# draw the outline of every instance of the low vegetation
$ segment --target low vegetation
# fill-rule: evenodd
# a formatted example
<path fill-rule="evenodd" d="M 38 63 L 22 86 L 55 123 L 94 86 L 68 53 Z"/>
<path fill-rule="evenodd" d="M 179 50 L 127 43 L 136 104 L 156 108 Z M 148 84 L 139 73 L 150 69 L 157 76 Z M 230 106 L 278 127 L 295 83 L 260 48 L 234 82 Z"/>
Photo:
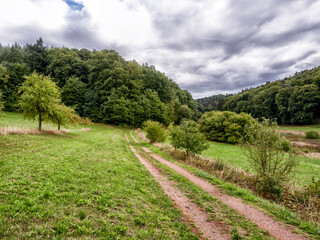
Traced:
<path fill-rule="evenodd" d="M 210 111 L 212 112 L 207 112 L 203 114 L 199 121 L 200 131 L 205 135 L 208 140 L 229 143 L 233 144 L 240 143 L 241 140 L 252 141 L 247 134 L 246 131 L 247 128 L 257 126 L 258 122 L 248 114 L 243 113 L 239 114 L 233 112 L 223 111 Z"/>
<path fill-rule="evenodd" d="M 156 147 L 148 145 L 153 151 L 167 159 L 174 161 L 179 161 L 181 166 L 192 172 L 196 175 L 210 181 L 212 184 L 217 185 L 229 194 L 243 199 L 247 202 L 265 209 L 268 213 L 285 222 L 289 223 L 298 227 L 304 231 L 312 234 L 315 239 L 319 239 L 320 227 L 319 223 L 320 219 L 319 199 L 315 198 L 310 198 L 311 195 L 306 191 L 296 192 L 293 194 L 292 189 L 286 189 L 282 199 L 277 199 L 277 201 L 272 201 L 263 199 L 256 194 L 256 179 L 255 175 L 249 173 L 234 167 L 231 167 L 222 160 L 214 160 L 202 157 L 198 155 L 182 160 L 173 148 L 166 145 L 161 145 L 161 151 Z M 220 145 L 227 145 L 227 144 L 216 143 Z M 138 135 L 143 137 L 140 131 Z M 228 145 L 234 147 L 239 147 L 233 145 Z M 216 145 L 214 149 L 219 149 Z M 240 146 L 238 151 L 241 153 Z M 251 191 L 246 189 L 251 189 Z"/>
<path fill-rule="evenodd" d="M 172 203 L 164 193 L 158 184 L 152 179 L 147 171 L 133 155 L 124 139 L 125 130 L 101 125 L 92 125 L 90 131 L 81 131 L 82 126 L 70 129 L 69 134 L 59 135 L 14 135 L 0 136 L 0 239 L 87 239 L 91 238 L 110 239 L 198 239 L 185 223 L 179 211 L 174 208 Z M 36 127 L 37 123 L 27 120 L 23 120 L 22 114 L 9 113 L 1 119 L 3 126 L 16 125 L 22 128 L 29 128 Z M 44 127 L 48 129 L 50 125 L 46 123 Z"/>
<path fill-rule="evenodd" d="M 253 169 L 257 176 L 257 191 L 261 194 L 270 198 L 278 198 L 283 194 L 285 186 L 295 173 L 295 169 L 298 163 L 295 154 L 291 149 L 290 143 L 280 136 L 280 135 L 276 130 L 276 123 L 265 120 L 257 126 L 247 128 L 246 132 L 250 139 L 254 139 L 249 144 L 246 140 L 242 147 L 244 154 L 247 158 L 251 168 Z"/>
<path fill-rule="evenodd" d="M 155 121 L 149 120 L 143 124 L 143 129 L 144 129 L 146 133 L 146 137 L 148 138 L 151 143 L 159 142 L 163 142 L 166 140 L 167 136 L 167 132 L 163 125 L 160 123 Z"/>
<path fill-rule="evenodd" d="M 191 155 L 198 154 L 199 154 L 208 147 L 205 140 L 204 136 L 199 132 L 199 128 L 196 122 L 192 121 L 184 121 L 178 126 L 171 126 L 170 130 L 171 142 L 172 146 L 177 149 L 183 149 L 185 152 L 187 157 Z"/>
<path fill-rule="evenodd" d="M 310 131 L 306 132 L 306 138 L 309 139 L 320 139 L 320 134 L 318 132 L 314 131 Z"/>

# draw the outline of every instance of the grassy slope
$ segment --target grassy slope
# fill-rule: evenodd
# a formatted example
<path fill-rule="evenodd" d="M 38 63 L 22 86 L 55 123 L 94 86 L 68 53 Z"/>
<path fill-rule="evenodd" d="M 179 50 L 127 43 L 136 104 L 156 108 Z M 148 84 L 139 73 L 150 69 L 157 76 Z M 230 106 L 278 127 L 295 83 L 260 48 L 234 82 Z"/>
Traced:
<path fill-rule="evenodd" d="M 124 139 L 124 131 L 120 129 L 109 128 L 105 126 L 89 126 L 93 131 L 85 132 L 75 129 L 71 132 L 62 136 L 52 135 L 25 136 L 21 135 L 0 136 L 0 238 L 20 239 L 24 238 L 35 239 L 77 238 L 82 239 L 94 237 L 109 239 L 119 238 L 124 239 L 134 238 L 143 239 L 192 239 L 196 238 L 183 221 L 179 211 L 173 208 L 171 201 L 165 196 L 160 187 L 150 176 L 148 172 L 133 155 Z M 3 125 L 17 125 L 30 126 L 31 122 L 23 122 L 20 114 L 8 113 L 3 120 Z"/>
<path fill-rule="evenodd" d="M 170 156 L 154 146 L 141 139 L 140 140 L 145 147 L 149 147 L 154 152 L 169 160 L 178 164 L 182 167 L 193 173 L 197 176 L 207 180 L 213 184 L 220 188 L 228 194 L 237 197 L 242 198 L 245 202 L 264 210 L 270 215 L 283 222 L 290 224 L 299 228 L 304 232 L 310 234 L 311 239 L 320 239 L 320 228 L 319 224 L 308 221 L 301 220 L 298 215 L 286 208 L 282 206 L 261 198 L 253 193 L 252 191 L 242 188 L 230 183 L 221 181 L 220 179 L 213 175 L 193 167 L 184 164 L 183 161 L 178 162 Z M 259 239 L 259 233 L 253 228 L 249 227 L 248 223 L 244 222 L 239 217 L 236 224 L 232 221 L 235 219 L 229 216 L 224 219 L 228 219 L 228 224 L 233 225 L 237 229 L 241 229 L 249 232 L 249 236 L 245 236 L 249 239 L 254 236 L 254 239 Z M 203 204 L 210 213 L 212 210 L 212 208 L 207 209 L 207 205 L 206 201 L 210 198 L 206 197 L 201 200 L 202 194 L 201 188 L 193 197 L 197 196 L 194 200 L 202 206 Z M 188 185 L 189 192 L 194 191 L 193 184 L 189 182 L 189 187 Z M 162 168 L 169 169 L 161 164 L 158 164 Z M 213 204 L 215 200 L 210 199 L 210 203 Z M 228 215 L 227 213 L 228 209 L 226 208 L 224 214 Z M 135 137 L 138 139 L 140 138 L 134 133 Z M 215 208 L 213 212 L 218 211 Z M 236 217 L 236 214 L 232 217 Z"/>
<path fill-rule="evenodd" d="M 209 142 L 209 148 L 202 153 L 203 156 L 214 159 L 219 159 L 234 167 L 238 167 L 244 169 L 249 169 L 249 164 L 247 160 L 242 151 L 240 146 L 214 142 Z M 320 160 L 312 158 L 302 156 L 298 156 L 299 162 L 299 166 L 298 166 L 296 174 L 294 178 L 294 183 L 300 186 L 310 183 L 312 176 L 319 177 L 320 175 Z"/>
<path fill-rule="evenodd" d="M 305 126 L 280 126 L 279 129 L 284 130 L 295 131 L 304 132 L 311 131 L 315 131 L 320 132 L 320 125 L 309 125 Z"/>

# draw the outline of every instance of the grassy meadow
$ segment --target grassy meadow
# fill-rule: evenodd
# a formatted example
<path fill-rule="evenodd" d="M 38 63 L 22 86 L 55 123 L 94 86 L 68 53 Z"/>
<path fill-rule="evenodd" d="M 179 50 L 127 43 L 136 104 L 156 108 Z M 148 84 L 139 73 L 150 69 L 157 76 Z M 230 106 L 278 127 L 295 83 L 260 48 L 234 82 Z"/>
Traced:
<path fill-rule="evenodd" d="M 315 131 L 320 133 L 320 125 L 308 125 L 304 126 L 280 126 L 279 129 L 282 130 L 293 131 L 304 132 L 311 131 Z"/>
<path fill-rule="evenodd" d="M 244 155 L 240 146 L 223 143 L 213 142 L 209 142 L 209 148 L 202 153 L 203 156 L 214 159 L 218 159 L 227 164 L 233 167 L 240 168 L 244 170 L 251 170 L 249 163 Z M 298 186 L 302 186 L 306 185 L 310 183 L 313 176 L 314 177 L 319 178 L 320 174 L 320 159 L 305 157 L 307 156 L 297 156 L 298 160 L 299 160 L 299 164 L 296 170 L 296 173 L 293 179 L 293 183 Z"/>
<path fill-rule="evenodd" d="M 90 126 L 91 131 L 82 131 L 83 126 L 72 128 L 69 133 L 60 135 L 12 135 L 0 136 L 0 239 L 63 239 L 67 238 L 78 239 L 100 238 L 107 239 L 198 239 L 185 224 L 179 211 L 173 207 L 172 203 L 130 150 L 124 138 L 125 130 L 101 125 Z M 1 126 L 37 127 L 37 123 L 23 119 L 21 114 L 7 113 L 1 120 Z M 53 127 L 44 125 L 44 128 Z"/>

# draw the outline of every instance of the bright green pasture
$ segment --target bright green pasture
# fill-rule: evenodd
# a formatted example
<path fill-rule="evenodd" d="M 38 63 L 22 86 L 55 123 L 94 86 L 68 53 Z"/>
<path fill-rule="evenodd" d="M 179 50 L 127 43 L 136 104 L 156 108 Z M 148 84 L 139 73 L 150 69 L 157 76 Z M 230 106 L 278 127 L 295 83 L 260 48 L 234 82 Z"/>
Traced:
<path fill-rule="evenodd" d="M 251 170 L 250 165 L 248 161 L 242 151 L 241 147 L 237 145 L 225 144 L 226 143 L 209 142 L 209 148 L 202 153 L 203 156 L 214 159 L 218 160 L 218 159 L 233 167 L 240 168 L 246 170 Z M 320 159 L 316 159 L 303 156 L 298 156 L 299 164 L 297 168 L 296 174 L 293 180 L 296 185 L 302 186 L 310 183 L 313 176 L 319 179 L 320 175 Z"/>
<path fill-rule="evenodd" d="M 183 220 L 179 211 L 174 208 L 172 203 L 130 150 L 124 138 L 125 130 L 113 128 L 106 126 L 90 126 L 91 131 L 85 132 L 78 129 L 63 135 L 16 135 L 0 136 L 0 239 L 89 239 L 93 238 L 104 239 L 197 239 Z M 32 122 L 24 121 L 21 114 L 8 113 L 3 119 L 3 124 L 24 127 L 36 126 Z"/>
<path fill-rule="evenodd" d="M 6 127 L 8 126 L 31 129 L 38 129 L 38 121 L 36 120 L 24 119 L 22 114 L 19 113 L 5 112 L 5 115 L 2 117 L 0 117 L 0 127 Z M 57 129 L 57 126 L 50 123 L 47 123 L 43 122 L 43 128 L 44 130 L 53 129 Z"/>
<path fill-rule="evenodd" d="M 278 128 L 282 130 L 295 131 L 304 132 L 311 131 L 315 131 L 320 132 L 320 125 L 308 125 L 304 126 L 281 126 Z"/>

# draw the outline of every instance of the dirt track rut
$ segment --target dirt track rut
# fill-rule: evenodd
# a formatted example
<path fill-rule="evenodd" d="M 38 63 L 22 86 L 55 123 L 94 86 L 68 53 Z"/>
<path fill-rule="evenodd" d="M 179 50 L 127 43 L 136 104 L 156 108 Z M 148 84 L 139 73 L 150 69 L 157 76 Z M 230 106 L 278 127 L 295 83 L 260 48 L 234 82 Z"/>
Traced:
<path fill-rule="evenodd" d="M 165 176 L 161 174 L 157 168 L 153 166 L 150 162 L 137 153 L 135 149 L 130 145 L 130 142 L 126 134 L 126 138 L 132 151 L 140 161 L 146 168 L 154 178 L 161 186 L 166 194 L 174 201 L 176 207 L 182 210 L 183 215 L 193 222 L 197 230 L 196 233 L 201 232 L 203 237 L 206 239 L 214 239 L 219 240 L 230 239 L 230 235 L 226 231 L 227 226 L 219 222 L 212 221 L 208 221 L 210 216 L 204 211 L 195 203 L 191 202 L 177 187 L 175 187 L 173 182 L 168 180 Z M 137 140 L 131 135 L 136 142 Z"/>
<path fill-rule="evenodd" d="M 235 210 L 245 217 L 253 222 L 261 229 L 266 230 L 274 237 L 281 240 L 300 240 L 307 239 L 302 236 L 298 234 L 292 232 L 293 226 L 291 230 L 286 224 L 275 220 L 270 216 L 247 204 L 243 203 L 241 199 L 224 194 L 219 189 L 208 182 L 194 175 L 188 171 L 181 167 L 163 158 L 156 154 L 153 154 L 148 148 L 143 148 L 143 150 L 156 160 L 166 165 L 192 182 L 199 186 L 207 192 L 219 200 Z"/>

